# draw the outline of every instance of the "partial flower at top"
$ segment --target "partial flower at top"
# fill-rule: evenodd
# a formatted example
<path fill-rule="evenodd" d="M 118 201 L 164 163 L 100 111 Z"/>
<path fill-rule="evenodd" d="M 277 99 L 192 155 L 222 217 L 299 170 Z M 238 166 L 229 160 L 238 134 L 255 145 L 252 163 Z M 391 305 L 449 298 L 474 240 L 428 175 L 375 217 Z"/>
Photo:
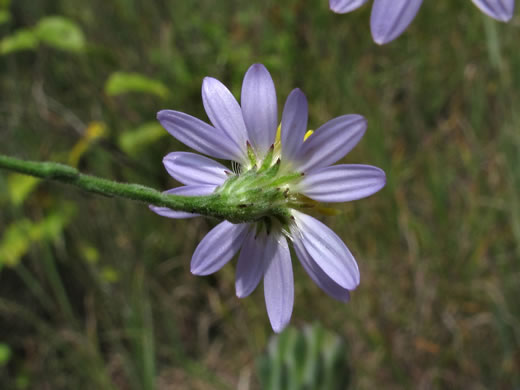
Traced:
<path fill-rule="evenodd" d="M 415 17 L 423 1 L 424 0 L 374 0 L 371 15 L 371 30 L 374 41 L 379 44 L 385 44 L 395 39 L 403 33 Z M 515 0 L 471 0 L 482 12 L 499 21 L 506 22 L 512 18 L 515 4 Z M 329 0 L 330 9 L 337 13 L 347 13 L 359 8 L 369 0 Z"/>
<path fill-rule="evenodd" d="M 239 252 L 236 270 L 236 295 L 241 298 L 251 294 L 263 278 L 265 300 L 269 318 L 274 331 L 279 332 L 288 324 L 292 313 L 294 297 L 293 275 L 289 241 L 302 265 L 314 282 L 333 298 L 344 302 L 349 300 L 349 292 L 358 286 L 360 278 L 358 267 L 352 254 L 339 237 L 320 221 L 306 214 L 301 210 L 330 211 L 319 202 L 344 202 L 364 198 L 380 190 L 386 183 L 385 173 L 380 169 L 369 165 L 333 164 L 345 156 L 361 139 L 366 129 L 366 120 L 360 115 L 344 115 L 331 120 L 312 132 L 307 131 L 308 107 L 305 95 L 298 89 L 293 90 L 287 98 L 279 127 L 275 86 L 267 69 L 261 63 L 250 66 L 244 78 L 241 95 L 241 106 L 221 82 L 208 76 L 203 80 L 202 97 L 205 110 L 213 126 L 182 112 L 167 110 L 158 112 L 158 118 L 163 127 L 177 139 L 199 152 L 218 159 L 232 160 L 233 170 L 207 157 L 187 152 L 172 152 L 162 160 L 169 174 L 184 185 L 166 193 L 192 196 L 214 194 L 245 209 L 258 202 L 267 202 L 273 213 L 245 223 L 221 222 L 207 234 L 196 248 L 191 261 L 191 272 L 197 275 L 207 275 L 217 271 Z M 152 210 L 162 216 L 173 218 L 192 218 L 198 215 L 152 206 Z"/>

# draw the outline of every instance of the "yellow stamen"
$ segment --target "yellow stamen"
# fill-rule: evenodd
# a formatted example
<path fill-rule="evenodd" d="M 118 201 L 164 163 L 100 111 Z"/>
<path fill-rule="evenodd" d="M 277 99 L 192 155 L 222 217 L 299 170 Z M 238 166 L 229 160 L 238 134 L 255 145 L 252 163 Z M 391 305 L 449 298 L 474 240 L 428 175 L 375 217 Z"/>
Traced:
<path fill-rule="evenodd" d="M 274 146 L 273 161 L 276 161 L 280 157 L 281 153 L 282 146 L 281 143 L 281 123 L 280 123 L 277 129 Z"/>
<path fill-rule="evenodd" d="M 314 130 L 309 130 L 305 133 L 304 137 L 304 141 L 306 141 L 314 132 Z"/>

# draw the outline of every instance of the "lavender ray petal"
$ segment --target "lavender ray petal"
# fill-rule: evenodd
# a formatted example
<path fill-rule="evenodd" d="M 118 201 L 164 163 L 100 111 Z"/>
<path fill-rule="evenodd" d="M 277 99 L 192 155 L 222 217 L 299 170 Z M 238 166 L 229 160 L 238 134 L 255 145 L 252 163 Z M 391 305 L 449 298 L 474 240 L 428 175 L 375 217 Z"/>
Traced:
<path fill-rule="evenodd" d="M 369 0 L 329 0 L 329 6 L 332 11 L 336 13 L 340 13 L 341 14 L 350 12 L 360 7 L 368 1 Z"/>
<path fill-rule="evenodd" d="M 515 0 L 472 0 L 475 5 L 483 12 L 489 16 L 495 19 L 500 21 L 505 22 L 509 21 L 513 16 L 515 5 Z"/>
<path fill-rule="evenodd" d="M 294 301 L 294 284 L 292 267 L 289 249 L 285 237 L 278 235 L 278 241 L 276 245 L 276 250 L 265 272 L 264 279 L 264 294 L 268 314 L 273 330 L 277 333 L 281 332 L 287 325 L 291 318 Z M 275 240 L 276 238 L 271 234 L 269 238 Z"/>
<path fill-rule="evenodd" d="M 271 260 L 276 250 L 277 242 L 271 239 L 267 239 L 266 233 L 262 232 L 257 235 L 256 230 L 252 229 L 249 233 L 245 240 L 239 256 L 236 272 L 236 294 L 239 298 L 243 298 L 249 295 L 253 292 L 264 275 L 265 269 Z"/>
<path fill-rule="evenodd" d="M 162 110 L 156 115 L 162 126 L 173 136 L 181 142 L 199 152 L 215 158 L 239 161 L 242 155 L 242 151 L 238 147 L 223 131 L 212 126 L 190 115 L 181 112 L 170 110 Z"/>
<path fill-rule="evenodd" d="M 173 152 L 164 157 L 163 162 L 166 169 L 171 176 L 180 182 L 187 185 L 221 185 L 228 177 L 229 169 L 213 160 L 197 154 L 186 152 Z"/>
<path fill-rule="evenodd" d="M 174 188 L 164 192 L 166 194 L 170 194 L 188 196 L 195 196 L 208 195 L 214 192 L 217 186 L 213 185 L 191 185 L 189 186 L 185 186 Z M 166 207 L 163 207 L 151 205 L 148 207 L 154 212 L 160 215 L 165 217 L 177 219 L 192 218 L 200 216 L 199 214 L 190 213 L 181 211 L 176 211 Z"/>
<path fill-rule="evenodd" d="M 359 199 L 370 196 L 383 188 L 386 183 L 386 176 L 383 170 L 373 166 L 352 164 L 347 164 L 343 165 L 336 165 L 315 170 L 305 175 L 302 180 L 298 185 L 297 190 L 312 199 L 322 202 L 345 202 Z"/>
<path fill-rule="evenodd" d="M 295 233 L 293 236 L 293 245 L 295 252 L 303 267 L 314 282 L 326 293 L 333 298 L 339 301 L 346 302 L 350 300 L 350 291 L 342 287 L 331 279 L 316 263 L 305 248 L 299 236 Z"/>
<path fill-rule="evenodd" d="M 307 100 L 303 92 L 299 89 L 294 89 L 289 95 L 285 104 L 282 116 L 281 129 L 282 161 L 291 161 L 296 160 L 303 145 L 305 134 L 307 130 L 308 114 L 308 105 Z"/>
<path fill-rule="evenodd" d="M 219 80 L 209 77 L 203 79 L 202 90 L 203 105 L 210 120 L 213 125 L 224 132 L 233 143 L 233 148 L 240 152 L 239 162 L 243 162 L 247 161 L 247 151 L 246 146 L 247 136 L 247 132 L 243 117 L 241 108 L 232 93 Z"/>
<path fill-rule="evenodd" d="M 237 224 L 233 224 L 227 221 L 223 221 L 209 232 L 198 245 L 193 255 L 191 262 L 191 272 L 196 275 L 206 275 L 214 273 L 224 266 L 239 250 L 243 243 L 244 238 L 250 225 L 249 223 Z"/>
<path fill-rule="evenodd" d="M 271 145 L 274 143 L 278 124 L 277 113 L 277 103 L 275 87 L 271 76 L 263 64 L 254 64 L 249 68 L 244 77 L 241 94 L 241 101 L 242 111 L 249 139 L 254 149 L 258 152 L 260 157 L 263 157 Z"/>
<path fill-rule="evenodd" d="M 317 129 L 304 143 L 298 157 L 298 161 L 295 165 L 295 169 L 304 172 L 331 165 L 346 155 L 360 141 L 366 130 L 367 124 L 366 119 L 359 115 L 353 114 L 338 117 L 329 121 Z"/>
<path fill-rule="evenodd" d="M 300 212 L 292 210 L 299 231 L 294 234 L 299 234 L 305 248 L 316 263 L 331 279 L 345 289 L 352 290 L 358 286 L 360 277 L 358 266 L 353 256 L 340 238 L 328 227 L 316 219 Z"/>
<path fill-rule="evenodd" d="M 421 5 L 423 0 L 374 0 L 371 16 L 371 29 L 373 38 L 375 42 L 382 45 L 391 41 L 401 35 L 414 19 Z"/>

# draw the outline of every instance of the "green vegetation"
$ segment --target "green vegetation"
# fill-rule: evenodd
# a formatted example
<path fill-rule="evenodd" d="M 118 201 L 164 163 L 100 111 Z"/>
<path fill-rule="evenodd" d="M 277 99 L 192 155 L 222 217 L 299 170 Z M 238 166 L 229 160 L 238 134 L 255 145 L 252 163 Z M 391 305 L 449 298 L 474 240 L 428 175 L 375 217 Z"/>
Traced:
<path fill-rule="evenodd" d="M 301 332 L 290 328 L 279 335 L 272 337 L 265 354 L 258 361 L 258 372 L 262 389 L 269 390 L 302 390 L 311 389 L 334 390 L 342 390 L 348 387 L 350 374 L 347 361 L 348 348 L 345 344 L 337 335 L 326 331 L 319 325 L 306 326 Z"/>
<path fill-rule="evenodd" d="M 49 160 L 72 165 L 86 173 L 166 190 L 176 185 L 160 164 L 166 153 L 187 148 L 152 124 L 158 110 L 171 107 L 206 120 L 199 89 L 206 75 L 220 78 L 238 97 L 244 72 L 254 61 L 266 64 L 276 82 L 280 109 L 290 90 L 299 86 L 309 98 L 311 129 L 340 114 L 357 113 L 368 118 L 368 132 L 344 162 L 376 164 L 388 173 L 387 188 L 368 199 L 340 205 L 341 215 L 324 219 L 347 244 L 359 262 L 362 279 L 349 304 L 339 304 L 320 291 L 295 261 L 295 307 L 291 325 L 297 329 L 316 321 L 346 342 L 352 389 L 508 389 L 520 387 L 520 119 L 520 61 L 518 16 L 507 26 L 484 17 L 469 1 L 426 1 L 410 29 L 394 43 L 380 48 L 371 41 L 368 25 L 370 6 L 346 16 L 330 13 L 327 0 L 235 1 L 53 0 L 0 0 L 0 152 L 31 160 Z M 215 222 L 208 219 L 170 220 L 154 215 L 144 205 L 85 194 L 71 187 L 14 176 L 2 170 L 0 177 L 0 272 L 0 381 L 2 389 L 209 389 L 260 388 L 256 362 L 265 352 L 272 333 L 265 311 L 262 289 L 240 301 L 234 294 L 234 263 L 210 277 L 194 277 L 188 270 L 194 248 Z"/>

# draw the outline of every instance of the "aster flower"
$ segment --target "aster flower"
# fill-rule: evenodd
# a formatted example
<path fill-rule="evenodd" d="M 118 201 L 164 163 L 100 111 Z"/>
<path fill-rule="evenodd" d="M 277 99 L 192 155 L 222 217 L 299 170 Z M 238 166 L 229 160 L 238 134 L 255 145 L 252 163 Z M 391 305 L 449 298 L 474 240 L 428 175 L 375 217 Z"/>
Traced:
<path fill-rule="evenodd" d="M 395 39 L 405 31 L 415 17 L 423 1 L 424 0 L 374 0 L 371 16 L 371 30 L 374 41 L 379 44 L 385 44 Z M 471 0 L 482 12 L 495 19 L 503 22 L 507 22 L 512 18 L 514 10 L 515 0 Z M 329 0 L 330 9 L 337 13 L 348 13 L 360 7 L 369 0 Z"/>
<path fill-rule="evenodd" d="M 305 270 L 316 284 L 328 294 L 339 301 L 349 301 L 349 292 L 357 287 L 360 277 L 358 267 L 351 252 L 336 234 L 320 221 L 302 212 L 307 209 L 327 211 L 319 202 L 344 202 L 366 197 L 380 190 L 385 184 L 385 174 L 381 169 L 366 165 L 332 165 L 346 155 L 360 140 L 366 129 L 366 120 L 358 115 L 345 115 L 331 120 L 312 132 L 307 130 L 308 108 L 305 95 L 298 89 L 292 91 L 286 101 L 279 128 L 275 85 L 267 70 L 261 63 L 249 67 L 243 81 L 240 106 L 231 93 L 220 81 L 210 77 L 203 79 L 202 96 L 205 110 L 213 126 L 182 112 L 167 110 L 158 112 L 158 119 L 164 128 L 177 139 L 199 152 L 215 158 L 231 160 L 235 166 L 233 170 L 207 157 L 187 152 L 172 152 L 162 160 L 169 174 L 184 185 L 166 192 L 173 194 L 192 196 L 214 194 L 235 203 L 246 210 L 254 203 L 267 202 L 272 213 L 241 223 L 221 222 L 206 235 L 196 248 L 191 261 L 191 273 L 198 275 L 208 275 L 217 271 L 239 252 L 236 270 L 236 294 L 240 299 L 252 293 L 263 278 L 265 300 L 268 314 L 273 330 L 279 333 L 288 323 L 292 313 L 294 297 L 293 273 L 288 239 Z M 162 216 L 173 218 L 192 218 L 198 215 L 152 206 L 152 210 Z"/>

